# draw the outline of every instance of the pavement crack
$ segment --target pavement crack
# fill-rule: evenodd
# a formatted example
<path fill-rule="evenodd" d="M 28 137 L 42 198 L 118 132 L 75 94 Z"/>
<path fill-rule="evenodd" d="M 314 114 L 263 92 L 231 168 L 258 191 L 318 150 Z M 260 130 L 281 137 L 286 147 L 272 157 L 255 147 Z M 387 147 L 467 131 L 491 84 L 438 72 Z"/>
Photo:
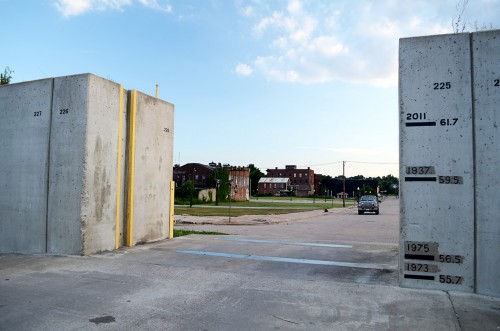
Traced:
<path fill-rule="evenodd" d="M 280 320 L 290 323 L 298 325 L 300 323 L 296 322 L 282 318 L 273 314 L 270 316 L 272 316 Z"/>
<path fill-rule="evenodd" d="M 458 325 L 458 331 L 461 331 L 462 329 L 461 323 L 460 321 L 460 317 L 458 313 L 457 312 L 451 297 L 449 293 L 449 291 L 443 291 L 446 293 L 447 297 L 449 300 L 454 313 L 455 314 Z"/>

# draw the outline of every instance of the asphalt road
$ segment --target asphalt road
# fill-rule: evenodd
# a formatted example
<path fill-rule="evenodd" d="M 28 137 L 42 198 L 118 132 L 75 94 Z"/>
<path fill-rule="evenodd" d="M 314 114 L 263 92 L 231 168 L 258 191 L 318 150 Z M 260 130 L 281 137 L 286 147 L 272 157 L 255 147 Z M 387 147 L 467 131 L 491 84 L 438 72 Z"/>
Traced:
<path fill-rule="evenodd" d="M 380 215 L 359 215 L 352 208 L 300 213 L 284 216 L 266 216 L 234 218 L 229 226 L 226 218 L 203 219 L 180 216 L 177 227 L 225 232 L 229 236 L 212 236 L 192 235 L 85 257 L 73 256 L 0 255 L 0 330 L 500 330 L 500 299 L 456 292 L 405 289 L 398 286 L 397 256 L 398 252 L 398 200 L 390 199 L 382 203 Z"/>

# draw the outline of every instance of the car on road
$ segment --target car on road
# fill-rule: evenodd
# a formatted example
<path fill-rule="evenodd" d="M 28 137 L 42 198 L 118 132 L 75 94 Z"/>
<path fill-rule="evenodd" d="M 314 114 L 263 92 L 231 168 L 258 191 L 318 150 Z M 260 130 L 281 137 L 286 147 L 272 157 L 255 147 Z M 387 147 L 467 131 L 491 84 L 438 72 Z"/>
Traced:
<path fill-rule="evenodd" d="M 362 197 L 361 195 L 358 205 L 358 214 L 360 215 L 365 213 L 366 212 L 374 212 L 377 216 L 379 213 L 379 203 L 376 195 L 364 195 Z"/>

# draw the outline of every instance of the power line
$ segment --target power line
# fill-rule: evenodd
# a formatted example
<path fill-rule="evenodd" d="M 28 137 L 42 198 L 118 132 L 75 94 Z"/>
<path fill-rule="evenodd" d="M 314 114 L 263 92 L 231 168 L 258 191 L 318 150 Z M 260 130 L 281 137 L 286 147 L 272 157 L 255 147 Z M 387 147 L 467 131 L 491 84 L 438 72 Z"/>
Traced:
<path fill-rule="evenodd" d="M 354 163 L 358 163 L 373 164 L 377 164 L 394 165 L 399 164 L 399 162 L 377 162 L 361 161 L 346 161 L 344 162 Z"/>
<path fill-rule="evenodd" d="M 305 166 L 299 166 L 302 167 L 310 167 L 323 166 L 335 164 L 339 164 L 344 162 L 348 163 L 352 163 L 371 164 L 392 165 L 396 165 L 400 163 L 398 162 L 380 162 L 362 161 L 333 161 L 333 162 L 318 164 L 309 165 Z"/>

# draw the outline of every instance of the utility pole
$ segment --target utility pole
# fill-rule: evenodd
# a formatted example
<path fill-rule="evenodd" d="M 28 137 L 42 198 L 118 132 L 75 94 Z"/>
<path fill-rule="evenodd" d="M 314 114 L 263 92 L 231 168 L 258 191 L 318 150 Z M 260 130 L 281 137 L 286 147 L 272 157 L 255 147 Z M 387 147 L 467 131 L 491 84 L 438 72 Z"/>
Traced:
<path fill-rule="evenodd" d="M 343 207 L 345 207 L 345 190 L 346 192 L 345 183 L 346 179 L 345 174 L 345 161 L 343 161 Z"/>
<path fill-rule="evenodd" d="M 229 222 L 231 222 L 231 205 L 232 189 L 232 181 L 230 178 L 229 183 Z"/>

